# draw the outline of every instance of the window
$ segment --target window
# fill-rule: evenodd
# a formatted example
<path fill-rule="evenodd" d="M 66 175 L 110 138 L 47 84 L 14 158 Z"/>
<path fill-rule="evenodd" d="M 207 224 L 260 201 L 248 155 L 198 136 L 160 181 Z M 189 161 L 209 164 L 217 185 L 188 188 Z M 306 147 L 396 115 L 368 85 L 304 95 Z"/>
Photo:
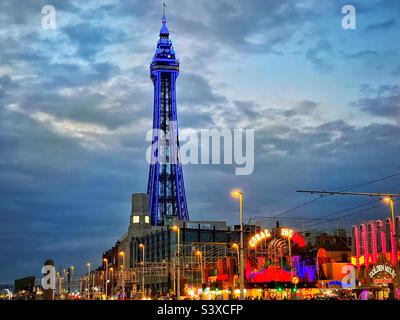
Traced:
<path fill-rule="evenodd" d="M 139 216 L 133 216 L 132 221 L 134 224 L 140 223 L 139 222 Z"/>
<path fill-rule="evenodd" d="M 148 224 L 149 224 L 150 218 L 149 220 L 149 216 L 145 216 L 145 223 Z"/>

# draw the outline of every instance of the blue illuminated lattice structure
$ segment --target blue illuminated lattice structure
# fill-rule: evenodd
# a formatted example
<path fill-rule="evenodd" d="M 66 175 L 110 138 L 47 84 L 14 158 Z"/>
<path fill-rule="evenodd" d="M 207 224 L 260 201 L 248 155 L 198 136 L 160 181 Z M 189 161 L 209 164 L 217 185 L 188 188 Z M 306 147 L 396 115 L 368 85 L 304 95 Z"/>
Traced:
<path fill-rule="evenodd" d="M 150 166 L 148 183 L 149 205 L 152 225 L 163 225 L 165 217 L 176 217 L 180 220 L 189 220 L 184 184 L 182 165 L 180 160 L 179 147 L 176 101 L 176 80 L 179 74 L 179 62 L 175 55 L 171 40 L 169 38 L 169 31 L 166 24 L 165 13 L 162 19 L 162 25 L 156 51 L 150 67 L 150 72 L 154 87 L 153 139 L 152 144 L 152 157 Z M 159 161 L 160 154 L 160 144 L 163 141 L 165 156 L 164 161 Z M 157 132 L 161 131 L 165 139 L 162 140 Z"/>

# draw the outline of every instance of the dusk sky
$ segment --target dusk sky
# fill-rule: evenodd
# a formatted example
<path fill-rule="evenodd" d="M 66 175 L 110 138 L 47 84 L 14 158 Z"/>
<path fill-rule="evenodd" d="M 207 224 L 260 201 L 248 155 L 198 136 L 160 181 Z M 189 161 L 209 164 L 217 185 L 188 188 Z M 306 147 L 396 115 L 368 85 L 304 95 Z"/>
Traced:
<path fill-rule="evenodd" d="M 233 187 L 242 188 L 245 198 L 245 222 L 256 216 L 271 217 L 312 199 L 312 195 L 296 193 L 297 189 L 337 190 L 352 185 L 363 183 L 400 172 L 400 25 L 398 0 L 366 0 L 350 1 L 314 0 L 168 0 L 167 5 L 167 22 L 180 64 L 180 73 L 177 83 L 177 103 L 180 132 L 212 128 L 255 128 L 255 170 L 250 176 L 236 176 L 234 165 L 188 165 L 183 168 L 189 213 L 191 220 L 225 220 L 230 224 L 238 224 L 238 203 L 228 195 Z M 64 0 L 27 1 L 19 0 L 1 0 L 0 8 L 0 283 L 12 283 L 15 278 L 39 274 L 45 259 L 53 258 L 58 266 L 74 265 L 78 272 L 83 272 L 86 260 L 100 266 L 102 252 L 113 246 L 128 227 L 132 192 L 146 192 L 148 167 L 145 155 L 147 149 L 146 132 L 152 127 L 153 87 L 149 75 L 149 66 L 155 50 L 161 25 L 162 1 L 116 0 L 70 1 Z M 316 218 L 374 201 L 369 198 L 331 196 L 281 216 L 281 222 L 296 225 L 289 218 Z M 340 226 L 348 228 L 354 223 L 389 216 L 385 205 L 339 220 Z M 400 176 L 353 190 L 400 193 Z M 351 4 L 356 8 L 357 26 L 356 30 L 344 30 L 341 25 L 343 5 Z M 52 4 L 57 12 L 55 30 L 42 29 L 42 6 Z M 336 221 L 315 226 L 320 229 L 336 227 Z"/>

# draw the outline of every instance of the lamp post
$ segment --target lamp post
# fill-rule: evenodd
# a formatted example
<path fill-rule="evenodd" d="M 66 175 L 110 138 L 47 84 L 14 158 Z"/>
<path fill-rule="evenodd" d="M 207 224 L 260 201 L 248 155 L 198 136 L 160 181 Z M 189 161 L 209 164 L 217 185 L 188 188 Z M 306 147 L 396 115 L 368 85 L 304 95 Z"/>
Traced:
<path fill-rule="evenodd" d="M 197 250 L 195 254 L 199 257 L 200 262 L 201 278 L 201 284 L 203 284 L 204 278 L 203 265 L 202 252 L 199 250 Z"/>
<path fill-rule="evenodd" d="M 108 259 L 106 258 L 104 258 L 103 261 L 105 264 L 105 299 L 108 300 Z"/>
<path fill-rule="evenodd" d="M 59 293 L 59 299 L 61 299 L 62 285 L 62 280 L 60 272 L 57 272 L 58 283 L 59 285 L 59 291 L 58 289 Z"/>
<path fill-rule="evenodd" d="M 113 300 L 114 288 L 114 268 L 112 267 L 110 267 L 109 270 L 111 274 L 110 278 L 111 284 L 111 296 Z"/>
<path fill-rule="evenodd" d="M 122 258 L 121 272 L 122 274 L 122 298 L 125 299 L 125 290 L 124 273 L 125 257 L 125 252 L 121 251 L 120 250 L 119 254 Z"/>
<path fill-rule="evenodd" d="M 91 274 L 90 276 L 91 268 L 91 263 L 89 262 L 87 262 L 88 272 L 87 288 L 87 297 L 89 300 L 90 286 L 90 280 Z"/>
<path fill-rule="evenodd" d="M 396 228 L 395 210 L 394 207 L 394 201 L 393 197 L 386 197 L 385 196 L 384 201 L 389 204 L 393 229 L 393 234 L 395 241 L 395 246 L 396 264 L 395 268 L 396 270 L 397 278 L 393 283 L 393 284 L 395 299 L 398 299 L 397 294 L 397 290 L 398 272 L 399 274 L 398 265 L 398 254 L 397 250 L 398 244 L 398 231 Z"/>
<path fill-rule="evenodd" d="M 178 226 L 173 226 L 172 229 L 173 230 L 177 232 L 177 291 L 177 298 L 179 301 L 180 297 L 180 227 Z"/>
<path fill-rule="evenodd" d="M 244 253 L 244 249 L 243 228 L 243 195 L 242 191 L 238 190 L 233 190 L 231 193 L 232 197 L 239 198 L 240 220 L 240 259 L 239 257 L 240 263 L 240 300 L 244 300 L 244 258 L 243 260 Z"/>
<path fill-rule="evenodd" d="M 293 271 L 292 258 L 291 243 L 291 239 L 294 233 L 295 232 L 291 229 L 287 228 L 282 228 L 281 231 L 281 236 L 286 237 L 288 240 L 289 261 L 289 265 L 290 269 L 291 281 L 293 278 Z"/>
<path fill-rule="evenodd" d="M 145 271 L 145 245 L 143 244 L 139 244 L 139 246 L 142 250 L 142 298 L 144 301 L 145 295 L 144 291 L 145 289 L 144 287 L 145 283 L 144 273 Z"/>
<path fill-rule="evenodd" d="M 238 244 L 234 243 L 233 245 L 232 243 L 232 248 L 236 250 L 237 256 L 238 274 L 239 272 L 240 274 L 239 265 L 239 258 L 240 260 L 239 248 Z M 235 281 L 234 283 L 234 288 L 235 286 Z"/>
<path fill-rule="evenodd" d="M 70 276 L 71 286 L 70 284 L 71 288 L 70 290 L 73 291 L 73 282 L 74 270 L 75 268 L 72 264 L 70 267 L 71 272 Z"/>

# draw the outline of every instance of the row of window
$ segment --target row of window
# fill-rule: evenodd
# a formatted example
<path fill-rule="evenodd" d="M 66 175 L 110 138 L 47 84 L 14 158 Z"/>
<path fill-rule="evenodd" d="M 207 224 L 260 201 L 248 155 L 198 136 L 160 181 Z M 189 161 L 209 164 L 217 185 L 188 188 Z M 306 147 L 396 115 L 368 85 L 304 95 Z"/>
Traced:
<path fill-rule="evenodd" d="M 140 223 L 140 218 L 141 216 L 137 215 L 136 215 L 132 217 L 132 223 L 135 224 L 136 224 Z M 144 223 L 149 224 L 150 222 L 150 220 L 149 216 L 145 215 L 147 216 L 143 216 L 141 217 L 144 217 Z"/>

